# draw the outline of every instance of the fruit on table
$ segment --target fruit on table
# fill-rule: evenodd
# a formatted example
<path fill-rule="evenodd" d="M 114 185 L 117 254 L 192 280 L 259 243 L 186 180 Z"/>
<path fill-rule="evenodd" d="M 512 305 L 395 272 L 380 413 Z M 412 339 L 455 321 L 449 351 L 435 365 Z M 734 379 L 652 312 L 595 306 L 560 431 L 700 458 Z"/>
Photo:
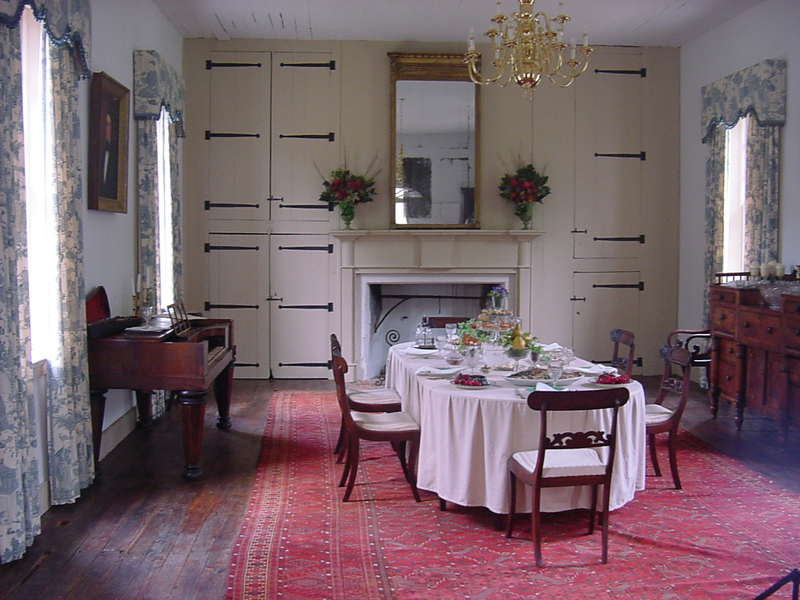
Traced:
<path fill-rule="evenodd" d="M 488 379 L 482 375 L 476 375 L 460 374 L 452 381 L 457 385 L 472 387 L 484 387 L 489 385 Z"/>
<path fill-rule="evenodd" d="M 597 379 L 597 383 L 604 384 L 627 384 L 631 382 L 630 376 L 626 375 L 615 375 L 608 373 L 600 375 Z"/>

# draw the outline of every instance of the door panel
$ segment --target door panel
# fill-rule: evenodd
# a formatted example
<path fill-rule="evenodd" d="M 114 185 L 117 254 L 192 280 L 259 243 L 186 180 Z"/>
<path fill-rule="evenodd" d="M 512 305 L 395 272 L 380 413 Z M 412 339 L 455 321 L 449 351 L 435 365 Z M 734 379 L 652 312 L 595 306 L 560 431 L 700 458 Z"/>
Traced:
<path fill-rule="evenodd" d="M 328 53 L 275 53 L 273 73 L 273 110 L 275 126 L 272 133 L 273 145 L 273 169 L 272 192 L 273 196 L 271 220 L 330 221 L 332 211 L 318 199 L 322 191 L 322 176 L 328 177 L 330 171 L 339 166 L 339 71 L 331 66 L 332 56 Z"/>
<path fill-rule="evenodd" d="M 581 88 L 576 97 L 577 187 L 574 229 L 574 257 L 581 258 L 639 257 L 643 239 L 640 234 L 642 158 L 646 159 L 642 145 L 642 131 L 641 124 L 643 79 L 641 75 L 641 55 L 633 52 L 624 54 L 601 55 L 592 61 L 592 72 L 581 76 Z"/>
<path fill-rule="evenodd" d="M 208 258 L 209 288 L 210 294 L 206 305 L 209 316 L 215 318 L 228 318 L 234 320 L 234 336 L 237 349 L 234 376 L 238 378 L 269 378 L 269 342 L 269 310 L 267 304 L 269 277 L 269 234 L 211 233 L 205 248 Z"/>
<path fill-rule="evenodd" d="M 205 206 L 207 218 L 211 220 L 228 219 L 269 219 L 270 163 L 270 98 L 271 54 L 264 52 L 212 52 L 210 83 L 209 129 L 206 133 L 206 141 L 209 145 L 210 164 L 209 191 Z"/>
<path fill-rule="evenodd" d="M 639 316 L 640 290 L 640 273 L 635 271 L 630 272 L 619 271 L 615 272 L 577 272 L 573 274 L 573 345 L 577 356 L 597 362 L 610 362 L 612 355 L 612 344 L 609 337 L 610 331 L 615 328 L 630 330 L 635 334 L 640 329 Z"/>
<path fill-rule="evenodd" d="M 270 274 L 272 297 L 270 304 L 270 319 L 272 344 L 271 361 L 272 375 L 277 378 L 328 378 L 328 372 L 330 327 L 329 322 L 331 308 L 329 304 L 328 279 L 330 248 L 327 235 L 283 234 L 272 234 L 271 239 L 272 268 Z"/>

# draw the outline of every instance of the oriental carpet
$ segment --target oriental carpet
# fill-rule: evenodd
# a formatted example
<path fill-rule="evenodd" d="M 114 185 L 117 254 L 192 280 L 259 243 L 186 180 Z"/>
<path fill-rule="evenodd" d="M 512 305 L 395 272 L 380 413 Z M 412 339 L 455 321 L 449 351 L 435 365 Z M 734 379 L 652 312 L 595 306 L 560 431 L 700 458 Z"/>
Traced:
<path fill-rule="evenodd" d="M 600 564 L 600 531 L 588 536 L 585 510 L 544 515 L 543 568 L 536 568 L 527 518 L 520 521 L 511 540 L 495 529 L 494 516 L 484 509 L 453 507 L 441 513 L 436 495 L 421 490 L 423 502 L 415 503 L 390 444 L 362 442 L 363 456 L 352 501 L 342 504 L 338 480 L 342 472 L 332 453 L 339 431 L 338 407 L 333 392 L 284 392 L 272 396 L 252 497 L 232 556 L 227 600 L 313 600 L 510 599 L 527 598 L 644 600 L 751 599 L 793 568 L 800 566 L 800 498 L 683 432 L 678 455 L 684 490 L 672 490 L 671 477 L 647 477 L 647 488 L 610 517 L 609 564 Z"/>

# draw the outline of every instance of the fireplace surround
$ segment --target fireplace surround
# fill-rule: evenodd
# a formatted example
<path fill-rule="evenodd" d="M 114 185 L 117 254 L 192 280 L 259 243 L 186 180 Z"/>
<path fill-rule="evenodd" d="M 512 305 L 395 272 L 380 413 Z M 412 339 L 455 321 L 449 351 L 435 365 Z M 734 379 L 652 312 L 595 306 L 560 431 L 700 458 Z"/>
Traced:
<path fill-rule="evenodd" d="M 438 298 L 436 306 L 417 301 L 415 309 L 396 311 L 397 322 L 389 325 L 397 332 L 387 342 L 392 343 L 413 340 L 413 331 L 422 314 L 436 314 L 440 308 L 447 315 L 452 310 L 467 310 L 471 306 L 476 314 L 483 305 L 479 300 L 489 285 L 503 285 L 509 289 L 509 308 L 529 322 L 531 313 L 530 292 L 533 279 L 534 240 L 544 232 L 515 230 L 362 230 L 331 232 L 340 247 L 335 255 L 339 257 L 338 322 L 334 324 L 341 339 L 354 378 L 361 379 L 375 376 L 383 364 L 388 347 L 383 330 L 375 331 L 375 325 L 394 304 L 384 297 L 384 289 L 401 290 L 401 295 Z M 462 296 L 477 299 L 474 304 L 458 304 Z"/>

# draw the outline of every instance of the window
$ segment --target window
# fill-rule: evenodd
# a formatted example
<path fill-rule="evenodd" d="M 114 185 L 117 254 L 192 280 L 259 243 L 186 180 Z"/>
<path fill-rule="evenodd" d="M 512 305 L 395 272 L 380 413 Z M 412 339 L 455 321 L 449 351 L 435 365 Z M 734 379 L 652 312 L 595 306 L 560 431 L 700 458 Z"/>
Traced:
<path fill-rule="evenodd" d="M 57 303 L 58 253 L 54 211 L 49 210 L 50 199 L 54 198 L 52 144 L 52 120 L 47 109 L 52 101 L 48 83 L 50 79 L 47 64 L 47 41 L 42 23 L 36 21 L 30 7 L 26 7 L 21 20 L 24 143 L 25 167 L 25 193 L 27 212 L 28 272 L 30 296 L 32 362 L 46 359 L 53 360 L 57 355 L 56 338 L 50 333 L 57 331 L 58 307 Z"/>
<path fill-rule="evenodd" d="M 747 270 L 746 259 L 745 204 L 747 176 L 747 144 L 749 124 L 749 117 L 740 119 L 734 127 L 727 130 L 725 139 L 726 159 L 724 179 L 723 266 L 723 272 L 739 272 Z"/>
<path fill-rule="evenodd" d="M 158 243 L 159 287 L 157 295 L 162 308 L 175 302 L 174 293 L 174 242 L 172 196 L 172 185 L 170 165 L 170 118 L 165 108 L 162 107 L 160 116 L 156 124 L 158 181 L 157 201 L 158 207 Z"/>

